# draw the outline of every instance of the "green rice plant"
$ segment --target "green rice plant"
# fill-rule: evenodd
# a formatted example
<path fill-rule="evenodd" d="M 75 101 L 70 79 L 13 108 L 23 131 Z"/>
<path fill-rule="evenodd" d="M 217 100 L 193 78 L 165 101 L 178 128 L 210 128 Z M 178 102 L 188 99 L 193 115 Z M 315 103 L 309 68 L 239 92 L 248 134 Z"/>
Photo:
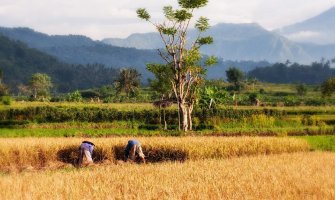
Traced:
<path fill-rule="evenodd" d="M 301 138 L 306 140 L 309 144 L 310 145 L 312 150 L 330 151 L 331 151 L 335 152 L 335 136 L 333 135 L 327 135 L 323 136 L 306 136 L 298 137 L 296 138 Z"/>

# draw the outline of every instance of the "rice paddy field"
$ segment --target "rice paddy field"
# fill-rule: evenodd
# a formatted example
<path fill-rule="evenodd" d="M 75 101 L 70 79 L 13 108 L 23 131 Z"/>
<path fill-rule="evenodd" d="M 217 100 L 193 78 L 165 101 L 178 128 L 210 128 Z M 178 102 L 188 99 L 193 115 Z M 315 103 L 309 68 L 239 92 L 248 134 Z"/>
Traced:
<path fill-rule="evenodd" d="M 192 161 L 207 159 L 221 159 L 244 156 L 265 155 L 298 152 L 309 151 L 309 144 L 304 140 L 293 138 L 272 138 L 250 137 L 154 137 L 144 137 L 138 139 L 141 141 L 143 150 L 149 163 L 157 163 L 169 161 L 175 161 L 179 162 Z M 2 146 L 0 153 L 0 168 L 3 172 L 22 171 L 26 169 L 39 169 L 60 168 L 70 166 L 74 166 L 78 156 L 78 147 L 83 139 L 77 138 L 24 138 L 4 139 L 0 139 L 0 146 Z M 96 164 L 115 163 L 124 159 L 124 148 L 130 138 L 124 137 L 118 137 L 116 138 L 99 138 L 91 139 L 96 145 L 93 157 Z"/>
<path fill-rule="evenodd" d="M 145 110 L 156 109 L 152 103 L 101 103 L 79 102 L 40 102 L 18 101 L 13 101 L 10 106 L 0 105 L 0 109 L 20 109 L 30 107 L 52 106 L 59 107 L 73 107 L 77 108 L 94 107 L 114 109 L 126 111 L 139 110 Z M 335 106 L 331 105 L 327 106 L 293 106 L 289 107 L 277 106 L 266 106 L 265 108 L 281 110 L 287 110 L 288 112 L 303 111 L 309 111 L 331 113 L 335 113 Z M 233 109 L 264 109 L 264 107 L 247 106 L 243 106 L 238 106 Z M 173 105 L 167 109 L 177 109 L 176 105 Z M 220 105 L 220 107 L 228 107 L 226 106 Z"/>
<path fill-rule="evenodd" d="M 228 159 L 208 159 L 195 161 L 191 160 L 184 163 L 172 162 L 141 165 L 124 164 L 93 166 L 81 169 L 70 168 L 61 170 L 28 172 L 5 174 L 0 177 L 0 194 L 2 199 L 335 199 L 335 193 L 335 172 L 334 168 L 335 154 L 331 153 L 311 152 L 274 155 L 261 155 L 249 157 L 236 157 Z"/>
<path fill-rule="evenodd" d="M 1 199 L 335 199 L 335 182 L 333 178 L 335 174 L 335 154 L 328 152 L 312 151 L 311 145 L 305 139 L 285 137 L 197 137 L 139 137 L 147 160 L 147 164 L 132 164 L 123 162 L 123 149 L 129 137 L 97 138 L 4 138 L 0 139 L 0 193 Z M 75 167 L 75 162 L 78 156 L 78 146 L 83 139 L 88 139 L 96 144 L 93 156 L 95 165 L 81 168 Z"/>
<path fill-rule="evenodd" d="M 118 120 L 101 122 L 73 120 L 61 122 L 30 120 L 25 120 L 19 110 L 32 107 L 79 108 L 92 108 L 114 109 L 124 111 L 152 110 L 158 109 L 147 103 L 132 104 L 70 103 L 14 102 L 10 107 L 2 106 L 1 111 L 17 109 L 15 121 L 2 120 L 0 130 L 0 199 L 202 199 L 335 199 L 335 165 L 335 138 L 334 134 L 335 110 L 334 106 L 310 107 L 305 106 L 293 107 L 260 107 L 240 106 L 232 108 L 233 111 L 272 109 L 286 112 L 280 116 L 261 114 L 246 116 L 238 116 L 239 120 L 213 117 L 208 120 L 213 129 L 196 130 L 187 134 L 183 134 L 175 130 L 162 131 L 161 129 L 144 129 L 140 127 L 148 124 L 134 120 L 122 121 Z M 124 162 L 124 148 L 128 140 L 135 137 L 141 142 L 147 162 L 146 164 L 128 163 Z M 80 168 L 76 164 L 79 156 L 78 147 L 83 140 L 89 140 L 97 144 L 93 154 L 94 165 Z"/>

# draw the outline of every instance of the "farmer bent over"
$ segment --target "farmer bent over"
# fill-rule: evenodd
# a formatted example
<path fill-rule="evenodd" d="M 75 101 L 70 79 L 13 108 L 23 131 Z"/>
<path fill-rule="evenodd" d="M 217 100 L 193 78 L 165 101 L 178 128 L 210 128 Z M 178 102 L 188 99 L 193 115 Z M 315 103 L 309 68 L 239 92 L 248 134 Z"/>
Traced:
<path fill-rule="evenodd" d="M 83 141 L 81 144 L 80 149 L 79 147 L 80 152 L 80 156 L 78 161 L 78 165 L 81 166 L 82 166 L 83 162 L 83 159 L 85 155 L 87 163 L 86 165 L 94 164 L 93 163 L 92 156 L 94 147 L 95 145 L 91 142 L 87 141 Z"/>
<path fill-rule="evenodd" d="M 136 154 L 138 155 L 143 163 L 145 163 L 145 156 L 144 156 L 140 142 L 136 140 L 129 140 L 127 145 L 125 149 L 125 157 L 126 161 L 129 161 L 134 162 L 136 158 Z"/>

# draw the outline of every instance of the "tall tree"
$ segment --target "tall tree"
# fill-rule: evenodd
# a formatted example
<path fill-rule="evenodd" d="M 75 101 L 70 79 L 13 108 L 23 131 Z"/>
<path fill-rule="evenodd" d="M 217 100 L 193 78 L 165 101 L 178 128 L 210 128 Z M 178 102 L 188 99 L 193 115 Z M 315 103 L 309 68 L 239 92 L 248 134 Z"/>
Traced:
<path fill-rule="evenodd" d="M 199 48 L 204 45 L 213 43 L 213 39 L 209 36 L 205 37 L 200 36 L 209 28 L 208 18 L 201 17 L 195 22 L 195 27 L 198 31 L 198 37 L 193 42 L 187 40 L 188 31 L 193 18 L 193 14 L 195 10 L 207 5 L 208 0 L 178 0 L 179 9 L 175 9 L 171 6 L 164 6 L 163 11 L 165 18 L 164 22 L 160 23 L 155 23 L 151 21 L 151 17 L 147 10 L 143 8 L 138 9 L 137 12 L 138 17 L 151 23 L 157 30 L 160 35 L 165 48 L 162 50 L 158 50 L 160 56 L 165 62 L 167 67 L 172 71 L 171 76 L 166 77 L 171 83 L 173 91 L 177 101 L 179 114 L 179 129 L 185 131 L 192 130 L 192 123 L 191 116 L 195 100 L 195 95 L 196 89 L 200 84 L 204 77 L 205 71 L 204 66 L 212 65 L 216 63 L 216 58 L 212 57 L 208 57 L 203 66 L 201 62 L 202 57 Z"/>
<path fill-rule="evenodd" d="M 226 71 L 227 81 L 231 83 L 232 83 L 236 86 L 241 82 L 244 77 L 244 73 L 242 71 L 235 67 L 231 67 Z"/>
<path fill-rule="evenodd" d="M 135 95 L 140 85 L 140 80 L 141 74 L 135 69 L 129 68 L 125 68 L 120 70 L 120 73 L 118 78 L 115 82 L 116 87 L 116 91 L 119 93 L 123 91 L 126 93 L 127 97 L 132 96 L 130 95 Z"/>
<path fill-rule="evenodd" d="M 36 73 L 32 75 L 30 82 L 30 86 L 33 93 L 34 100 L 35 99 L 37 99 L 39 97 L 45 97 L 49 96 L 50 90 L 51 89 L 53 85 L 51 81 L 51 78 L 46 74 L 38 73 Z"/>

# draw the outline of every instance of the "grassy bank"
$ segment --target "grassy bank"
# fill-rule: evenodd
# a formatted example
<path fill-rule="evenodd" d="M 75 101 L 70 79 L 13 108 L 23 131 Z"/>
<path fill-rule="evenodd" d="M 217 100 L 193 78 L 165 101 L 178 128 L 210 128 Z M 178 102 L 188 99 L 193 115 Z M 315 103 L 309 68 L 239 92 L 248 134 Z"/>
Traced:
<path fill-rule="evenodd" d="M 298 137 L 304 139 L 305 139 L 309 144 L 312 150 L 329 151 L 335 152 L 335 136 L 333 135 L 328 135 L 326 136 L 306 136 Z"/>

